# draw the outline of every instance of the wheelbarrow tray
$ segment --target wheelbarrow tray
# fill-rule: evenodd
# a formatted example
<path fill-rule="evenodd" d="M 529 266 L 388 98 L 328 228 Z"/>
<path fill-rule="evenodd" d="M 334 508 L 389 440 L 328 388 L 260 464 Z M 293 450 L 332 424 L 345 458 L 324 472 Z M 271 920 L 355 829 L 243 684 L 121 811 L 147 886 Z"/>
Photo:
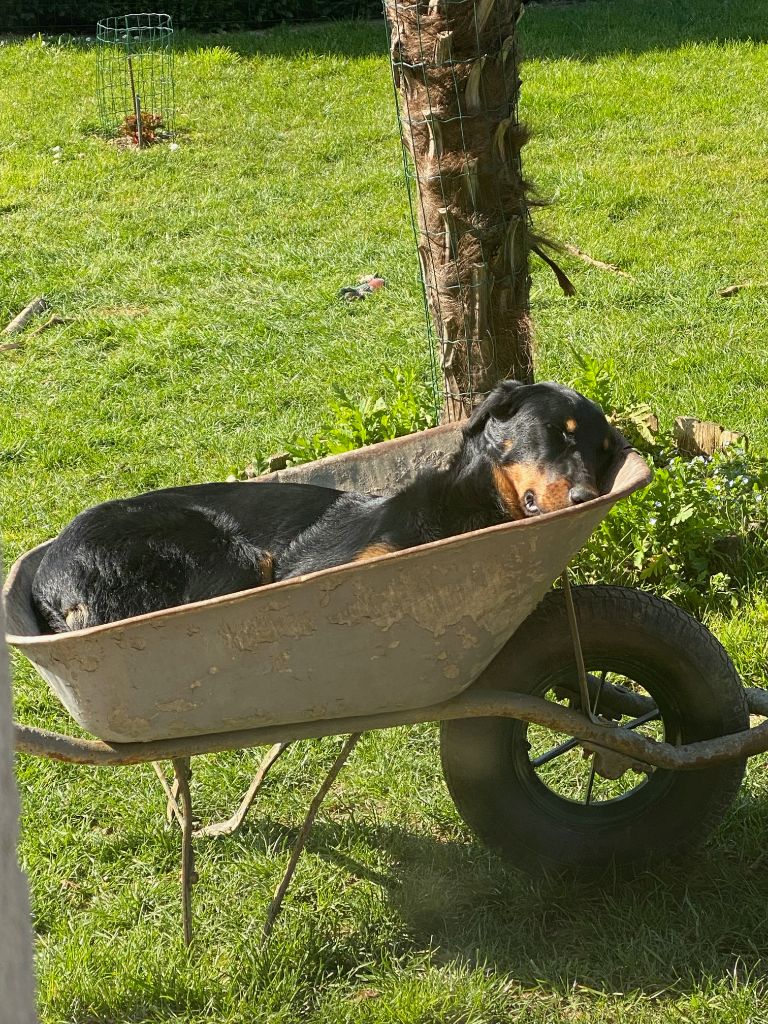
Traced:
<path fill-rule="evenodd" d="M 567 510 L 482 530 L 242 592 L 67 633 L 40 636 L 30 597 L 33 575 L 50 541 L 23 555 L 12 567 L 4 591 L 8 640 L 34 664 L 78 724 L 101 739 L 112 742 L 145 742 L 262 727 L 405 711 L 445 702 L 470 686 L 546 593 L 553 581 L 618 499 L 645 485 L 650 477 L 648 465 L 629 447 L 616 456 L 605 495 Z M 261 480 L 304 482 L 384 494 L 401 486 L 421 467 L 443 463 L 459 443 L 459 427 L 449 425 L 269 475 Z M 260 486 L 258 480 L 231 486 Z"/>

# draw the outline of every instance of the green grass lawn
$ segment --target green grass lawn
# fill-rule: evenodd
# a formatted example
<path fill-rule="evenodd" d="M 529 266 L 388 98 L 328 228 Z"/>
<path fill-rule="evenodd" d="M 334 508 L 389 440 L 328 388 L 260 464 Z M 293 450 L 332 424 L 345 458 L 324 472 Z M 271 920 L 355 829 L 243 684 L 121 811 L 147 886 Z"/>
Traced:
<path fill-rule="evenodd" d="M 0 47 L 0 323 L 41 293 L 66 321 L 0 354 L 0 509 L 5 562 L 55 533 L 81 508 L 109 497 L 175 483 L 219 479 L 327 422 L 335 385 L 358 397 L 378 394 L 388 365 L 428 374 L 423 311 L 402 172 L 383 24 L 348 24 L 182 40 L 177 59 L 179 147 L 120 153 L 96 134 L 95 55 L 89 47 L 9 41 Z M 753 761 L 741 798 L 713 841 L 690 865 L 603 890 L 522 878 L 475 842 L 455 813 L 440 774 L 435 728 L 427 726 L 366 736 L 325 806 L 268 948 L 260 945 L 261 922 L 310 793 L 340 740 L 297 744 L 277 769 L 258 812 L 238 837 L 198 843 L 197 944 L 185 953 L 178 923 L 178 835 L 164 828 L 162 795 L 150 767 L 98 770 L 18 758 L 24 812 L 22 854 L 32 886 L 41 1016 L 46 1023 L 311 1021 L 383 1024 L 619 1024 L 767 1024 L 766 870 L 751 868 L 768 835 L 768 792 L 761 760 Z M 752 288 L 727 301 L 716 294 L 726 284 L 768 281 L 764 255 L 768 203 L 767 28 L 763 0 L 604 0 L 530 8 L 522 22 L 525 50 L 523 113 L 535 132 L 525 155 L 527 173 L 556 204 L 537 216 L 547 232 L 631 273 L 632 281 L 562 257 L 580 292 L 566 300 L 544 267 L 533 268 L 538 376 L 569 379 L 577 370 L 573 347 L 618 362 L 621 397 L 650 403 L 667 425 L 680 413 L 717 419 L 749 436 L 757 454 L 768 455 L 768 289 Z M 750 682 L 765 681 L 768 588 L 756 585 L 734 613 L 707 618 Z M 205 818 L 229 814 L 258 760 L 258 751 L 198 759 L 194 799 Z M 32 723 L 67 731 L 72 724 L 31 668 L 15 660 L 17 716 Z M 337 289 L 374 270 L 387 276 L 389 289 L 350 308 L 337 301 Z"/>

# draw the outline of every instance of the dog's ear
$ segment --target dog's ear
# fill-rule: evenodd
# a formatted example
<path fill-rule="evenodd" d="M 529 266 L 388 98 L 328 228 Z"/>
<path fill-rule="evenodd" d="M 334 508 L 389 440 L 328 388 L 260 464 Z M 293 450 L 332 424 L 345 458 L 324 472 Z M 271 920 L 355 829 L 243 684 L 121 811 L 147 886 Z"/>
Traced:
<path fill-rule="evenodd" d="M 463 427 L 465 436 L 477 434 L 484 429 L 489 419 L 508 419 L 516 413 L 522 404 L 526 393 L 527 385 L 513 380 L 506 380 L 498 383 L 482 403 L 473 412 Z"/>

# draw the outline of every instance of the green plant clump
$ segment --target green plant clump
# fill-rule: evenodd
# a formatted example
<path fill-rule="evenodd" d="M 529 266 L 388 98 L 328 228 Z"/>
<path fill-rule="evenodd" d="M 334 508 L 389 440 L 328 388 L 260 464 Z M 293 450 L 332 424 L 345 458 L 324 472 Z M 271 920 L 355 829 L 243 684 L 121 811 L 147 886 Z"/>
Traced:
<path fill-rule="evenodd" d="M 436 415 L 431 389 L 412 371 L 384 368 L 381 373 L 389 386 L 387 395 L 355 401 L 341 388 L 335 388 L 336 398 L 329 403 L 333 421 L 328 427 L 310 437 L 296 437 L 286 447 L 289 463 L 295 465 L 413 433 L 435 425 Z"/>
<path fill-rule="evenodd" d="M 617 503 L 585 545 L 576 560 L 577 575 L 583 582 L 606 582 L 650 589 L 700 614 L 704 609 L 727 604 L 737 607 L 740 590 L 768 572 L 768 464 L 736 444 L 710 458 L 701 455 L 690 459 L 678 453 L 670 432 L 650 433 L 647 405 L 623 406 L 615 400 L 616 367 L 613 361 L 601 362 L 577 353 L 580 372 L 573 386 L 600 404 L 620 431 L 653 462 L 654 476 L 648 487 Z"/>
<path fill-rule="evenodd" d="M 575 352 L 580 371 L 572 386 L 602 406 L 612 423 L 651 461 L 655 473 L 649 486 L 618 503 L 585 544 L 574 565 L 581 582 L 605 582 L 649 589 L 700 614 L 706 608 L 738 605 L 740 590 L 768 572 L 768 463 L 735 445 L 709 459 L 701 455 L 691 459 L 677 452 L 670 432 L 652 433 L 648 425 L 650 407 L 641 403 L 623 404 L 616 399 L 617 366 L 613 360 L 602 361 Z M 434 425 L 436 417 L 429 388 L 412 372 L 386 368 L 382 373 L 389 385 L 387 397 L 368 397 L 356 402 L 340 389 L 331 405 L 333 424 L 310 437 L 297 437 L 286 446 L 289 464 L 298 464 L 412 433 Z"/>

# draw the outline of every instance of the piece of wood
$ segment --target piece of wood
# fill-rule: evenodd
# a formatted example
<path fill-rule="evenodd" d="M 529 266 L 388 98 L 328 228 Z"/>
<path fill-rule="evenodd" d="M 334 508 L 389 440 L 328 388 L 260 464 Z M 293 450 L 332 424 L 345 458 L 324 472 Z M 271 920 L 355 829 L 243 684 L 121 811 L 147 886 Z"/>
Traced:
<path fill-rule="evenodd" d="M 566 252 L 585 263 L 598 269 L 605 270 L 626 278 L 630 280 L 634 280 L 632 275 L 617 266 L 594 258 L 582 250 L 577 246 L 570 244 L 565 244 L 564 248 Z"/>
<path fill-rule="evenodd" d="M 720 297 L 731 297 L 746 289 L 763 289 L 768 288 L 768 282 L 757 282 L 747 281 L 742 283 L 730 285 L 718 292 Z"/>
<path fill-rule="evenodd" d="M 31 301 L 3 330 L 3 335 L 8 335 L 16 333 L 22 330 L 28 321 L 34 316 L 46 309 L 48 305 L 47 301 L 44 296 L 40 296 Z"/>
<path fill-rule="evenodd" d="M 702 455 L 710 457 L 716 452 L 720 452 L 734 443 L 748 443 L 745 435 L 727 429 L 712 421 L 701 421 L 693 417 L 681 416 L 676 418 L 674 428 L 674 436 L 678 450 L 683 454 L 694 456 Z"/>
<path fill-rule="evenodd" d="M 56 315 L 52 315 L 48 320 L 28 333 L 27 337 L 34 337 L 42 333 L 46 330 L 54 326 L 61 325 L 72 322 L 74 318 L 67 318 Z"/>

